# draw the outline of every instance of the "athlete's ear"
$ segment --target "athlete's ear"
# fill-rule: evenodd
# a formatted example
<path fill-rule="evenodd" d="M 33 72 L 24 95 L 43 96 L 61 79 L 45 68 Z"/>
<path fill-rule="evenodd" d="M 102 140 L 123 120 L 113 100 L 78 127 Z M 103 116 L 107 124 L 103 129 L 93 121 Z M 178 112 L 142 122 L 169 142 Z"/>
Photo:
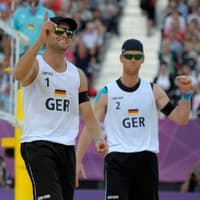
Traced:
<path fill-rule="evenodd" d="M 144 62 L 145 58 L 144 54 L 141 62 L 142 65 Z"/>

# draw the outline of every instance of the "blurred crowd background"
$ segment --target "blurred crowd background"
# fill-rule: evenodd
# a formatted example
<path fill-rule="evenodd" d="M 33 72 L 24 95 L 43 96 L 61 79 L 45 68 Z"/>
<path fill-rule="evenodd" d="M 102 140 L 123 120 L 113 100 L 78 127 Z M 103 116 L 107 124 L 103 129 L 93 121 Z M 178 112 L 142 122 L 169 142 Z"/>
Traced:
<path fill-rule="evenodd" d="M 164 17 L 161 23 L 161 28 L 160 49 L 158 53 L 159 66 L 157 74 L 152 81 L 157 83 L 166 90 L 174 103 L 177 103 L 180 98 L 180 94 L 174 81 L 175 76 L 181 74 L 186 74 L 192 78 L 193 86 L 192 112 L 191 117 L 200 117 L 200 27 L 200 0 L 168 0 L 166 8 L 162 14 Z M 106 48 L 109 44 L 109 39 L 113 36 L 120 37 L 119 23 L 122 16 L 126 0 L 40 0 L 39 4 L 51 10 L 56 15 L 60 15 L 73 17 L 78 23 L 79 27 L 75 35 L 73 45 L 66 51 L 66 58 L 82 69 L 85 73 L 88 80 L 89 90 L 89 94 L 92 98 L 96 95 L 95 82 L 95 77 L 97 77 L 101 68 L 101 64 L 106 53 Z M 11 87 L 9 81 L 10 71 L 5 69 L 9 66 L 10 56 L 6 55 L 8 46 L 4 30 L 0 29 L 0 108 L 8 112 L 9 103 L 8 99 Z M 151 37 L 153 33 L 153 29 L 157 28 L 158 15 L 156 17 L 156 0 L 140 0 L 140 7 L 143 14 L 147 16 L 147 37 Z M 29 5 L 29 1 L 20 0 L 0 0 L 0 17 L 5 23 L 10 22 L 15 11 L 21 7 L 25 7 Z"/>
<path fill-rule="evenodd" d="M 174 76 L 183 74 L 191 77 L 192 81 L 193 98 L 192 99 L 192 117 L 200 117 L 200 0 L 169 0 L 165 11 L 164 20 L 162 24 L 162 35 L 160 45 L 160 50 L 158 53 L 158 58 L 160 62 L 159 71 L 157 75 L 154 80 L 156 82 L 166 90 L 168 94 L 176 104 L 180 98 L 180 94 L 174 82 Z"/>

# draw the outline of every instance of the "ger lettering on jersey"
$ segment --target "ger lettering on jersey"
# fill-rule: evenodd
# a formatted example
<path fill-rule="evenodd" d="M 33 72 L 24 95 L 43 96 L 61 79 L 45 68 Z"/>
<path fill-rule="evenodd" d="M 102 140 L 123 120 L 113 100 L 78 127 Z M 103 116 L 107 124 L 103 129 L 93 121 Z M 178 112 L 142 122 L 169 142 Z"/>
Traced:
<path fill-rule="evenodd" d="M 154 152 L 158 152 L 158 131 L 157 127 L 158 123 L 157 116 L 157 109 L 156 107 L 152 89 L 150 82 L 143 80 L 141 80 L 138 88 L 134 91 L 126 91 L 117 84 L 116 80 L 107 85 L 108 93 L 108 103 L 107 110 L 104 122 L 106 128 L 107 138 L 110 145 L 109 148 L 109 152 L 117 151 L 124 152 L 139 152 L 144 150 L 148 150 Z M 119 122 L 121 123 L 114 123 Z"/>
<path fill-rule="evenodd" d="M 36 78 L 31 84 L 27 86 L 22 88 L 24 100 L 23 104 L 25 113 L 24 114 L 25 118 L 24 119 L 29 121 L 29 123 L 25 123 L 24 129 L 23 131 L 24 133 L 21 139 L 22 142 L 29 142 L 37 140 L 45 140 L 57 142 L 62 144 L 73 145 L 75 144 L 75 138 L 78 132 L 77 128 L 79 123 L 79 110 L 78 93 L 80 84 L 80 80 L 78 71 L 76 67 L 70 62 L 66 61 L 67 66 L 66 71 L 60 73 L 56 71 L 51 67 L 43 60 L 42 56 L 38 55 L 37 59 L 39 66 L 39 70 L 38 74 Z M 30 118 L 35 119 L 30 121 Z M 67 129 L 69 132 L 65 133 Z M 42 116 L 46 116 L 45 119 Z M 44 114 L 41 116 L 40 113 Z M 52 120 L 54 122 L 52 125 Z"/>

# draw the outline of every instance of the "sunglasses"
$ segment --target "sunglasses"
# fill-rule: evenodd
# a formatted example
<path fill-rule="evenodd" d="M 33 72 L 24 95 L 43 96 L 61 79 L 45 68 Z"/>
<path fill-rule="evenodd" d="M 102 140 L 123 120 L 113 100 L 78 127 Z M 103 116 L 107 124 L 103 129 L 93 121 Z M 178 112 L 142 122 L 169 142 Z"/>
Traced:
<path fill-rule="evenodd" d="M 55 34 L 60 36 L 64 34 L 65 32 L 69 38 L 72 38 L 73 36 L 73 31 L 72 31 L 68 29 L 66 29 L 62 27 L 56 27 L 55 30 Z"/>
<path fill-rule="evenodd" d="M 128 60 L 132 60 L 134 57 L 135 60 L 139 60 L 143 58 L 143 54 L 123 54 L 124 57 Z"/>

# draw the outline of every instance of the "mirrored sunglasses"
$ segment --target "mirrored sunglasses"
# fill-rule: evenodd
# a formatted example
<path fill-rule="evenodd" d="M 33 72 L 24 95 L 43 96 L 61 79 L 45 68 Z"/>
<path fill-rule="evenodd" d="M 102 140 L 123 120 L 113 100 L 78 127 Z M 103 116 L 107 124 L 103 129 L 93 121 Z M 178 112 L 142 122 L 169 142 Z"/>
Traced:
<path fill-rule="evenodd" d="M 68 29 L 66 29 L 62 27 L 56 27 L 55 30 L 55 34 L 60 36 L 64 34 L 65 32 L 69 38 L 72 38 L 73 36 L 73 31 L 72 31 Z"/>
<path fill-rule="evenodd" d="M 123 54 L 124 57 L 128 60 L 132 60 L 134 57 L 135 60 L 139 60 L 143 58 L 143 54 Z"/>

